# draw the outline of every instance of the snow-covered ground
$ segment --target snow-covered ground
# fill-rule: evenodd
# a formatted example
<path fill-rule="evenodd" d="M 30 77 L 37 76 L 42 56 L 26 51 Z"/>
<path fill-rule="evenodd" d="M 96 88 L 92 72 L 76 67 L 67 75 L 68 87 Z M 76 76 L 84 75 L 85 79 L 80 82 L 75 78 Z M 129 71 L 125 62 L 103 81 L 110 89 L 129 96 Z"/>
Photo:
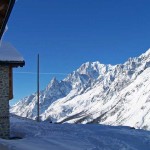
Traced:
<path fill-rule="evenodd" d="M 13 116 L 11 119 L 11 134 L 14 136 L 20 136 L 24 139 L 16 140 L 6 140 L 0 139 L 0 150 L 57 150 L 150 150 L 150 131 L 138 130 L 132 129 L 128 127 L 114 127 L 101 125 L 87 124 L 86 125 L 80 124 L 51 124 L 48 122 L 42 122 L 38 123 L 32 120 L 30 120 L 19 118 Z"/>

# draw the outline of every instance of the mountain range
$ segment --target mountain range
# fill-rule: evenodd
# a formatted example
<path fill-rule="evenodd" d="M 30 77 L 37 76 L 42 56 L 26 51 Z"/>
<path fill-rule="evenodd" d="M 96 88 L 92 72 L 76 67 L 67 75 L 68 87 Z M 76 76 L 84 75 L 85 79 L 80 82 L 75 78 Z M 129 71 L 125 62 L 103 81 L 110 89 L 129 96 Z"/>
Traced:
<path fill-rule="evenodd" d="M 70 74 L 63 80 L 59 81 L 55 78 L 53 78 L 44 90 L 40 91 L 40 119 L 43 121 L 51 121 L 55 123 L 79 123 L 86 124 L 90 123 L 112 125 L 116 126 L 120 125 L 129 126 L 136 128 L 140 128 L 150 130 L 150 49 L 143 54 L 138 57 L 130 58 L 123 64 L 112 65 L 108 64 L 109 65 L 102 64 L 98 61 L 94 62 L 88 62 L 83 64 L 75 71 Z M 37 94 L 35 93 L 26 97 L 21 100 L 16 104 L 10 108 L 10 112 L 16 115 L 33 119 L 36 119 L 37 109 Z"/>

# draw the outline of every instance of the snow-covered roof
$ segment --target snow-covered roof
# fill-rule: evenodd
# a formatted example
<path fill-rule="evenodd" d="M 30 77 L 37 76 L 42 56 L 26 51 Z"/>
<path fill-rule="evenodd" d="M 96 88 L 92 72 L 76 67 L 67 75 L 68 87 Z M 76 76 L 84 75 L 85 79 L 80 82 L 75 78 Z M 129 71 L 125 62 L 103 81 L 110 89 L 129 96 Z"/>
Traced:
<path fill-rule="evenodd" d="M 21 55 L 16 49 L 17 48 L 15 48 L 9 43 L 1 43 L 0 46 L 0 63 L 5 63 L 3 62 L 7 63 L 5 62 L 10 63 L 23 63 L 24 65 L 24 59 Z"/>

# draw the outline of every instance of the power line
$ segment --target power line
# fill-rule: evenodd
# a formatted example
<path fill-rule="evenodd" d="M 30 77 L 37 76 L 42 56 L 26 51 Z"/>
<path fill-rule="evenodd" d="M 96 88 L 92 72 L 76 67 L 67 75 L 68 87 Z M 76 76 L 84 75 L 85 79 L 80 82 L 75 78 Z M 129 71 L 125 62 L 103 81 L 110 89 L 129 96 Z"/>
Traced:
<path fill-rule="evenodd" d="M 43 75 L 69 75 L 66 73 L 55 73 L 51 72 L 53 73 L 43 72 L 38 74 Z M 14 72 L 14 74 L 34 74 L 32 75 L 36 74 L 35 75 L 38 73 L 34 72 Z"/>

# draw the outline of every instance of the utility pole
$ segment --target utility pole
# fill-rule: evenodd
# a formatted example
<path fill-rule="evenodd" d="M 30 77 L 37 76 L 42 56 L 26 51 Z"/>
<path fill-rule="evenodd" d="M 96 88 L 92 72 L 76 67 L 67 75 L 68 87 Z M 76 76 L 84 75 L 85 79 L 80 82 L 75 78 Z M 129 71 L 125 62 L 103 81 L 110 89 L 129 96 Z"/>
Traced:
<path fill-rule="evenodd" d="M 41 121 L 40 120 L 39 115 L 39 108 L 40 110 L 39 105 L 39 55 L 38 53 L 37 60 L 37 122 Z"/>

